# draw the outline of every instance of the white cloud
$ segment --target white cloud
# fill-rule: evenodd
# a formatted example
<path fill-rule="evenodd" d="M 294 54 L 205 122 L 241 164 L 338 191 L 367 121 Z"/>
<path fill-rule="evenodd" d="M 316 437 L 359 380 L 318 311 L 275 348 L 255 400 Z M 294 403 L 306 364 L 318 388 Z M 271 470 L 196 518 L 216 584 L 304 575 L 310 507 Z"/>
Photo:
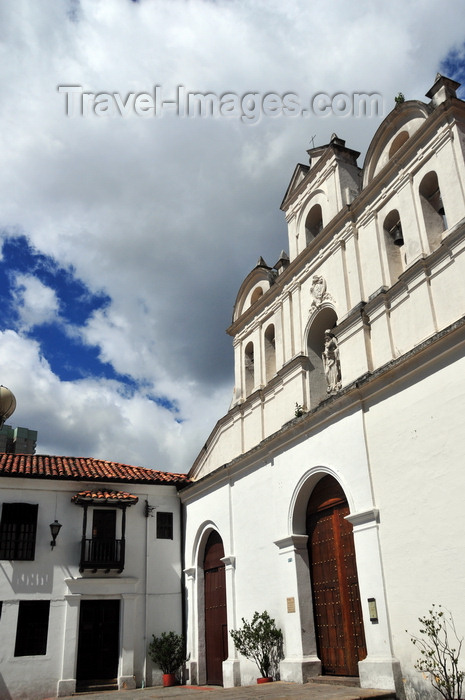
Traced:
<path fill-rule="evenodd" d="M 233 382 L 231 341 L 223 332 L 229 324 L 236 291 L 261 254 L 272 265 L 287 246 L 286 225 L 278 208 L 296 162 L 304 160 L 314 134 L 315 145 L 327 142 L 334 131 L 352 148 L 364 151 L 380 119 L 263 117 L 254 127 L 233 119 L 180 118 L 167 114 L 160 118 L 65 117 L 65 99 L 56 86 L 77 84 L 92 92 L 148 92 L 158 83 L 168 97 L 179 84 L 191 91 L 296 93 L 304 101 L 318 92 L 381 92 L 389 110 L 398 91 L 420 100 L 432 83 L 440 61 L 452 46 L 464 42 L 465 14 L 439 0 L 372 2 L 248 0 L 244 2 L 185 0 L 86 0 L 67 2 L 18 0 L 0 5 L 0 54 L 2 99 L 0 103 L 0 229 L 26 233 L 34 247 L 81 278 L 91 293 L 104 292 L 110 301 L 79 326 L 70 321 L 67 332 L 98 348 L 101 358 L 152 395 L 165 397 L 179 408 L 183 424 L 176 423 L 176 415 L 150 401 L 142 391 L 125 399 L 122 385 L 90 378 L 76 383 L 64 382 L 50 372 L 35 343 L 17 337 L 18 349 L 28 357 L 16 373 L 4 359 L 4 348 L 0 345 L 0 381 L 17 393 L 16 380 L 21 388 L 15 420 L 39 431 L 41 450 L 82 452 L 170 468 L 190 460 L 228 404 Z M 18 302 L 24 329 L 59 318 L 66 324 L 65 312 L 51 289 L 26 276 Z M 48 411 L 33 408 L 40 378 L 40 393 L 47 398 Z M 26 417 L 20 410 L 23 404 L 32 406 Z"/>
<path fill-rule="evenodd" d="M 77 381 L 61 381 L 52 371 L 46 359 L 42 356 L 37 342 L 26 339 L 13 331 L 0 332 L 1 361 L 0 365 L 2 378 L 8 376 L 7 386 L 12 389 L 17 399 L 17 410 L 7 422 L 39 430 L 37 453 L 77 456 L 90 456 L 143 466 L 185 472 L 212 426 L 209 417 L 212 405 L 220 415 L 226 408 L 220 394 L 213 392 L 207 401 L 200 393 L 195 402 L 195 411 L 185 423 L 177 423 L 178 415 L 156 404 L 142 391 L 128 394 L 123 385 L 115 381 L 86 379 Z M 190 412 L 194 387 L 189 390 L 165 384 L 166 392 L 177 391 L 180 410 L 179 415 Z"/>
<path fill-rule="evenodd" d="M 28 274 L 16 274 L 14 277 L 13 290 L 16 307 L 22 329 L 29 330 L 35 326 L 39 326 L 47 323 L 51 323 L 58 320 L 59 308 L 59 303 L 55 291 L 41 282 L 38 278 Z"/>

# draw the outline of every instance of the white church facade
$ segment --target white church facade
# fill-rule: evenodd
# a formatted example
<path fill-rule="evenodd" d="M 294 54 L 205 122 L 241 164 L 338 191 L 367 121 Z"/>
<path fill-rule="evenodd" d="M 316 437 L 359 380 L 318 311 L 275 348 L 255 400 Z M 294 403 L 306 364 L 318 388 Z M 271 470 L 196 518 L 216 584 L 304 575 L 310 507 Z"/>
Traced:
<path fill-rule="evenodd" d="M 261 259 L 239 288 L 230 329 L 235 355 L 235 390 L 230 410 L 217 423 L 188 475 L 194 482 L 180 493 L 186 510 L 185 570 L 187 591 L 189 671 L 190 683 L 223 683 L 226 687 L 255 681 L 256 668 L 236 653 L 229 631 L 265 608 L 284 631 L 284 656 L 279 669 L 281 680 L 303 682 L 315 675 L 360 676 L 361 686 L 395 689 L 399 698 L 429 697 L 430 685 L 413 667 L 418 654 L 405 630 L 418 633 L 418 617 L 425 615 L 433 602 L 452 610 L 458 629 L 465 633 L 465 519 L 463 514 L 465 434 L 465 104 L 456 97 L 457 83 L 438 75 L 426 102 L 401 100 L 379 127 L 369 147 L 363 169 L 357 166 L 358 155 L 334 134 L 328 145 L 308 150 L 309 165 L 297 165 L 281 206 L 288 225 L 289 249 L 272 268 Z"/>

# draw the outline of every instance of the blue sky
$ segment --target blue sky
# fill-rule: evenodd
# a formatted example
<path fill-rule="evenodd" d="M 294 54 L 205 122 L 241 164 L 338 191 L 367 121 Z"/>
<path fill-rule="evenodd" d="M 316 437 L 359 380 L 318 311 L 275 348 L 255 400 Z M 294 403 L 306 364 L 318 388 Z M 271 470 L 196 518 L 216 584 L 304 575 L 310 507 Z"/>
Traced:
<path fill-rule="evenodd" d="M 465 19 L 461 2 L 436 0 L 347 2 L 255 0 L 188 0 L 44 0 L 39 4 L 18 0 L 0 6 L 0 151 L 2 155 L 0 183 L 0 382 L 16 393 L 18 408 L 8 423 L 39 430 L 37 452 L 97 457 L 174 471 L 187 471 L 217 419 L 228 410 L 234 384 L 232 341 L 226 334 L 239 285 L 262 255 L 271 266 L 288 247 L 286 225 L 279 206 L 297 161 L 305 162 L 309 145 L 327 143 L 333 131 L 363 155 L 382 118 L 389 112 L 399 91 L 408 99 L 423 99 L 439 70 L 465 83 Z M 306 106 L 316 93 L 375 92 L 383 97 L 384 113 L 370 117 L 263 115 L 253 121 L 234 116 L 185 118 L 168 109 L 158 118 L 128 109 L 125 116 L 89 110 L 88 116 L 67 116 L 63 86 L 77 86 L 91 95 L 153 95 L 157 84 L 167 100 L 179 89 L 218 94 L 294 94 Z"/>

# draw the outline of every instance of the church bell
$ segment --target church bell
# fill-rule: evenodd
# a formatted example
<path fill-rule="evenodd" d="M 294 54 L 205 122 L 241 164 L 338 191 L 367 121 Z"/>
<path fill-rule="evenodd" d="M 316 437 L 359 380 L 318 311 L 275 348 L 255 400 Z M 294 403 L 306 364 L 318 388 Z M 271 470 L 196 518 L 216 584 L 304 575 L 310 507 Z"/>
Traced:
<path fill-rule="evenodd" d="M 404 245 L 404 241 L 403 237 L 402 228 L 400 223 L 399 221 L 391 230 L 391 235 L 393 239 L 393 241 L 395 245 L 400 247 L 400 246 Z"/>

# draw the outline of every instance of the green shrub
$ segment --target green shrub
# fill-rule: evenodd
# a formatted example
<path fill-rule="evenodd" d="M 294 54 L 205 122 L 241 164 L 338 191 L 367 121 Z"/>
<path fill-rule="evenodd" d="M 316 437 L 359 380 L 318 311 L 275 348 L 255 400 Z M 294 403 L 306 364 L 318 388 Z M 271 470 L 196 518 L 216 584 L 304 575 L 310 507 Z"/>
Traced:
<path fill-rule="evenodd" d="M 160 637 L 153 636 L 152 640 L 149 645 L 148 650 L 149 655 L 153 662 L 158 664 L 164 674 L 176 673 L 186 660 L 185 645 L 185 640 L 183 636 L 171 631 L 169 632 L 163 632 Z"/>
<path fill-rule="evenodd" d="M 231 636 L 237 649 L 242 655 L 256 663 L 262 676 L 268 678 L 271 674 L 271 670 L 277 668 L 279 659 L 283 658 L 282 648 L 283 640 L 283 636 L 280 629 L 276 628 L 275 620 L 270 617 L 266 610 L 262 613 L 255 612 L 251 622 L 249 622 L 242 618 L 243 627 L 239 629 L 230 631 Z"/>

